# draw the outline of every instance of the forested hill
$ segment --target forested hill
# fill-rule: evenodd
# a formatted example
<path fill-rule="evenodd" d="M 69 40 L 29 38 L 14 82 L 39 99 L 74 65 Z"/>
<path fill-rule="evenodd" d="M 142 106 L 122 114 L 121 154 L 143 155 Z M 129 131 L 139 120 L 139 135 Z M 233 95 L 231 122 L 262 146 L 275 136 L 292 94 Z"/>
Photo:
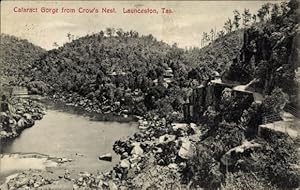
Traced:
<path fill-rule="evenodd" d="M 148 99 L 143 95 L 154 95 L 155 100 L 164 99 L 166 95 L 172 96 L 166 104 L 171 105 L 175 102 L 182 102 L 186 99 L 187 91 L 185 88 L 193 87 L 200 84 L 204 80 L 215 75 L 214 70 L 223 70 L 231 61 L 241 45 L 238 37 L 239 32 L 234 32 L 224 36 L 202 49 L 197 48 L 186 50 L 178 48 L 176 44 L 171 46 L 163 42 L 156 39 L 151 35 L 143 36 L 134 31 L 126 32 L 120 29 L 116 30 L 109 28 L 104 31 L 73 40 L 70 37 L 70 42 L 65 44 L 61 47 L 49 51 L 32 65 L 27 74 L 32 80 L 43 81 L 49 85 L 54 93 L 75 93 L 82 97 L 88 97 L 92 102 L 119 101 L 123 98 L 125 92 L 143 91 L 142 97 Z M 154 109 L 160 107 L 153 102 L 154 104 L 146 105 L 147 109 Z M 101 99 L 100 95 L 106 98 Z"/>
<path fill-rule="evenodd" d="M 105 32 L 102 31 L 96 34 L 86 36 L 72 41 L 58 48 L 50 51 L 33 65 L 33 69 L 35 72 L 34 77 L 40 80 L 47 81 L 57 90 L 69 90 L 74 92 L 78 92 L 82 95 L 86 95 L 92 90 L 97 90 L 98 85 L 110 83 L 113 76 L 123 76 L 127 80 L 120 80 L 111 82 L 117 87 L 136 89 L 143 87 L 150 87 L 148 83 L 163 76 L 164 71 L 171 66 L 175 66 L 183 51 L 176 47 L 171 47 L 165 43 L 158 41 L 151 35 L 145 36 L 141 36 L 136 32 L 132 31 L 128 32 L 118 31 L 112 33 L 110 29 Z M 91 89 L 91 86 L 96 87 Z"/>
<path fill-rule="evenodd" d="M 208 70 L 222 70 L 231 63 L 233 58 L 235 57 L 242 45 L 242 31 L 235 31 L 217 39 L 212 43 L 203 48 L 194 48 L 187 50 L 180 49 L 175 44 L 171 46 L 161 41 L 157 41 L 152 35 L 144 36 L 140 36 L 136 31 L 125 32 L 121 30 L 114 32 L 112 28 L 104 32 L 102 31 L 96 34 L 86 36 L 72 41 L 56 49 L 51 50 L 37 62 L 33 68 L 36 72 L 35 76 L 39 79 L 57 83 L 61 86 L 63 85 L 67 86 L 75 84 L 64 84 L 73 81 L 78 77 L 83 77 L 81 82 L 85 82 L 85 76 L 90 80 L 94 80 L 101 78 L 110 77 L 113 72 L 118 75 L 123 73 L 129 76 L 138 77 L 141 81 L 146 80 L 154 80 L 159 78 L 163 75 L 164 71 L 171 68 L 175 78 L 183 86 L 189 87 L 189 79 L 196 79 L 199 83 L 203 78 L 201 69 Z M 193 76 L 194 71 L 199 72 L 198 76 Z M 57 82 L 56 78 L 57 76 L 63 76 Z M 130 86 L 137 89 L 140 86 Z M 83 76 L 78 76 L 80 72 Z M 67 78 L 73 80 L 64 80 Z"/>
<path fill-rule="evenodd" d="M 26 40 L 22 39 L 12 36 L 4 34 L 1 34 L 1 39 L 0 64 L 0 73 L 1 79 L 0 77 L 1 82 L 7 82 L 11 80 L 14 80 L 19 74 L 23 73 L 23 70 L 31 65 L 37 59 L 44 53 L 47 51 L 31 43 Z"/>
<path fill-rule="evenodd" d="M 143 114 L 148 109 L 157 108 L 155 103 L 151 102 L 146 108 L 143 100 L 147 92 L 149 94 L 153 93 L 155 97 L 153 101 L 165 97 L 167 88 L 163 86 L 165 71 L 170 71 L 169 75 L 176 75 L 178 80 L 184 83 L 188 73 L 188 68 L 184 66 L 183 59 L 183 50 L 176 47 L 175 45 L 172 47 L 163 42 L 156 40 L 152 35 L 142 36 L 135 31 L 125 32 L 121 30 L 108 29 L 98 33 L 73 40 L 65 44 L 61 47 L 49 51 L 32 65 L 30 72 L 27 72 L 27 76 L 31 76 L 32 80 L 41 81 L 45 82 L 52 89 L 49 93 L 53 93 L 64 98 L 73 103 L 77 103 L 86 107 L 86 104 L 90 104 L 93 110 L 102 111 L 107 112 L 106 107 L 112 107 L 113 103 L 119 104 L 116 109 L 129 110 L 133 109 L 135 114 Z M 157 89 L 153 89 L 158 82 Z"/>
<path fill-rule="evenodd" d="M 190 86 L 191 80 L 196 79 L 200 81 L 207 76 L 200 76 L 207 70 L 211 69 L 221 71 L 228 67 L 240 48 L 242 43 L 241 36 L 242 31 L 235 31 L 217 39 L 203 48 L 195 48 L 187 50 L 180 49 L 175 45 L 171 46 L 161 41 L 157 41 L 152 35 L 145 36 L 141 36 L 136 32 L 132 31 L 128 32 L 118 31 L 114 31 L 114 29 L 108 29 L 104 32 L 86 36 L 68 43 L 61 47 L 51 50 L 47 52 L 43 49 L 27 41 L 27 40 L 4 34 L 1 34 L 1 50 L 0 63 L 1 81 L 6 83 L 10 82 L 18 85 L 24 82 L 24 73 L 32 79 L 29 80 L 41 80 L 52 85 L 66 86 L 65 82 L 69 83 L 68 75 L 72 75 L 85 72 L 89 70 L 93 77 L 87 77 L 90 79 L 96 76 L 106 76 L 112 73 L 126 73 L 130 75 L 139 76 L 140 80 L 147 78 L 151 80 L 158 79 L 169 66 L 173 69 L 173 73 L 181 84 L 186 87 Z M 56 71 L 64 68 L 67 70 L 59 72 L 63 77 L 56 79 L 57 74 Z M 35 69 L 33 74 L 30 69 Z M 197 76 L 194 71 L 199 73 Z M 81 75 L 86 77 L 89 75 Z M 52 73 L 47 71 L 54 71 Z"/>
<path fill-rule="evenodd" d="M 47 55 L 41 58 L 37 63 L 37 69 L 49 73 L 48 76 L 51 82 L 51 76 L 57 76 L 57 73 L 66 77 L 72 77 L 63 74 L 76 74 L 80 73 L 88 75 L 91 80 L 96 79 L 97 74 L 100 75 L 107 75 L 115 72 L 119 74 L 123 72 L 130 73 L 139 72 L 139 74 L 147 74 L 146 71 L 154 69 L 158 67 L 167 68 L 170 63 L 168 59 L 169 53 L 171 48 L 166 44 L 158 41 L 150 35 L 139 37 L 137 32 L 124 33 L 126 32 L 111 34 L 105 34 L 101 31 L 100 33 L 90 35 L 77 39 L 58 48 L 59 49 L 50 50 Z"/>

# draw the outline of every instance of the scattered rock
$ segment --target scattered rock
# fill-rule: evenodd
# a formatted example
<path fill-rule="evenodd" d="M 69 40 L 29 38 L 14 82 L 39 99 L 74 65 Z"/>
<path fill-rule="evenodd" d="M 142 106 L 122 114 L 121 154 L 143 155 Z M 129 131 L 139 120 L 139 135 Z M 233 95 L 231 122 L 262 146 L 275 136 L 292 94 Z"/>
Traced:
<path fill-rule="evenodd" d="M 178 154 L 181 158 L 186 159 L 187 159 L 191 158 L 194 154 L 194 148 L 192 144 L 188 139 L 185 138 L 181 140 L 182 144 L 179 150 Z"/>
<path fill-rule="evenodd" d="M 22 115 L 28 120 L 31 120 L 32 118 L 32 116 L 28 113 L 26 113 Z"/>
<path fill-rule="evenodd" d="M 121 159 L 120 166 L 123 168 L 130 168 L 130 163 L 128 159 L 123 159 L 122 161 Z"/>
<path fill-rule="evenodd" d="M 118 188 L 116 184 L 111 180 L 108 182 L 109 189 L 112 190 L 118 190 Z"/>
<path fill-rule="evenodd" d="M 172 163 L 168 165 L 168 168 L 177 170 L 178 169 L 178 165 L 174 163 Z"/>
<path fill-rule="evenodd" d="M 64 158 L 58 158 L 57 161 L 58 163 L 62 163 L 74 161 L 72 159 Z"/>
<path fill-rule="evenodd" d="M 74 154 L 77 156 L 79 156 L 83 157 L 85 155 L 78 153 Z"/>
<path fill-rule="evenodd" d="M 80 171 L 79 176 L 84 177 L 90 177 L 92 175 L 90 173 L 86 172 L 81 172 Z"/>
<path fill-rule="evenodd" d="M 158 147 L 154 147 L 153 149 L 153 153 L 162 153 L 163 152 L 162 148 Z"/>
<path fill-rule="evenodd" d="M 133 148 L 131 152 L 132 155 L 136 154 L 137 155 L 142 155 L 144 152 L 142 148 L 140 147 L 140 143 L 133 143 L 132 146 L 133 144 Z"/>
<path fill-rule="evenodd" d="M 106 153 L 108 154 L 105 154 L 101 156 L 97 157 L 100 159 L 98 160 L 109 161 L 111 162 L 112 160 L 112 155 L 110 153 Z"/>
<path fill-rule="evenodd" d="M 121 160 L 128 158 L 129 154 L 126 152 L 124 152 L 121 156 Z"/>
<path fill-rule="evenodd" d="M 174 135 L 165 134 L 165 135 L 160 136 L 158 142 L 160 143 L 158 144 L 163 144 L 174 141 L 176 138 L 176 136 Z"/>

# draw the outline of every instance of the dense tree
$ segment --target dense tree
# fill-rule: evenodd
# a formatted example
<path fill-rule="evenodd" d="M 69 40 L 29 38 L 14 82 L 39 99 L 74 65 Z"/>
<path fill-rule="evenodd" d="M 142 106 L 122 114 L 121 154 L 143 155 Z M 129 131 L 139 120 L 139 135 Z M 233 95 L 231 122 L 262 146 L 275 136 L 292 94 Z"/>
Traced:
<path fill-rule="evenodd" d="M 114 34 L 115 33 L 115 29 L 113 28 L 106 28 L 106 34 L 108 37 L 112 37 Z"/>
<path fill-rule="evenodd" d="M 250 9 L 244 9 L 244 11 L 242 15 L 243 17 L 243 25 L 244 27 L 248 27 L 250 23 L 251 19 L 251 14 L 249 10 Z"/>
<path fill-rule="evenodd" d="M 70 42 L 72 38 L 70 37 L 72 36 L 71 33 L 67 33 L 67 37 Z"/>
<path fill-rule="evenodd" d="M 236 29 L 238 29 L 240 25 L 239 22 L 241 18 L 240 14 L 238 10 L 234 10 L 233 14 L 234 13 L 233 25 L 234 25 Z"/>
<path fill-rule="evenodd" d="M 255 14 L 252 15 L 252 20 L 254 24 L 257 22 L 257 15 Z"/>
<path fill-rule="evenodd" d="M 58 43 L 57 42 L 53 42 L 53 47 L 55 48 L 59 47 Z"/>
<path fill-rule="evenodd" d="M 211 29 L 210 33 L 211 35 L 210 39 L 212 43 L 215 39 L 215 35 L 216 37 L 215 32 L 215 30 L 213 29 Z"/>
<path fill-rule="evenodd" d="M 264 109 L 265 115 L 272 114 L 280 113 L 283 109 L 285 105 L 289 102 L 288 97 L 288 95 L 281 90 L 283 89 L 277 88 L 276 87 L 268 97 L 267 95 L 263 103 L 263 107 Z"/>
<path fill-rule="evenodd" d="M 229 33 L 232 32 L 233 24 L 231 19 L 229 17 L 228 20 L 225 22 L 224 27 L 224 28 L 228 34 Z"/>
<path fill-rule="evenodd" d="M 258 11 L 257 15 L 261 22 L 265 21 L 266 16 L 268 16 L 270 12 L 270 8 L 271 4 L 269 3 L 267 3 L 263 5 Z"/>
<path fill-rule="evenodd" d="M 202 39 L 201 43 L 202 41 L 202 46 L 205 46 L 207 43 L 208 42 L 210 41 L 210 38 L 207 32 L 203 32 Z"/>
<path fill-rule="evenodd" d="M 217 37 L 220 38 L 224 36 L 225 34 L 226 33 L 222 30 L 217 33 Z"/>
<path fill-rule="evenodd" d="M 271 14 L 271 18 L 273 22 L 277 22 L 274 20 L 279 17 L 278 16 L 280 15 L 280 8 L 278 4 L 274 4 L 272 7 Z"/>

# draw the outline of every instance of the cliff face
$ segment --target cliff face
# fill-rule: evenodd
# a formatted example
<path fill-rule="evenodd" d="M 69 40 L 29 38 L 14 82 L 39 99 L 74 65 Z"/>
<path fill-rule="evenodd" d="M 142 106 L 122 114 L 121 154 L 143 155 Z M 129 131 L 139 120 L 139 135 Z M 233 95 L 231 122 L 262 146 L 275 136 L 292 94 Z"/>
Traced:
<path fill-rule="evenodd" d="M 198 122 L 206 118 L 202 116 L 207 114 L 204 112 L 211 111 L 218 112 L 220 113 L 219 117 L 220 121 L 224 119 L 225 121 L 232 122 L 232 121 L 237 122 L 241 118 L 243 111 L 248 109 L 254 101 L 254 97 L 252 92 L 247 91 L 235 90 L 233 85 L 220 82 L 213 80 L 207 84 L 194 89 L 189 99 L 189 102 L 185 104 L 183 108 L 184 112 L 184 117 L 186 121 L 191 122 Z"/>
<path fill-rule="evenodd" d="M 272 14 L 271 18 L 264 22 L 255 24 L 244 30 L 244 36 L 243 45 L 238 56 L 233 61 L 233 63 L 225 74 L 223 78 L 227 80 L 236 81 L 242 83 L 247 83 L 255 78 L 258 79 L 254 86 L 256 90 L 263 92 L 264 94 L 268 94 L 276 87 L 282 88 L 287 93 L 291 95 L 295 94 L 297 85 L 300 85 L 295 82 L 295 71 L 298 66 L 299 54 L 299 46 L 297 46 L 297 40 L 299 40 L 299 27 L 298 12 L 299 3 L 296 1 L 292 1 L 288 3 L 288 10 L 279 14 Z"/>
<path fill-rule="evenodd" d="M 222 84 L 218 84 L 210 85 L 194 90 L 194 92 L 189 103 L 185 105 L 184 111 L 187 120 L 197 121 L 202 115 L 208 107 L 212 107 L 214 110 L 219 111 L 220 100 L 224 89 L 227 85 L 249 84 L 252 91 L 261 93 L 268 96 L 275 88 L 280 88 L 289 95 L 291 103 L 296 107 L 298 99 L 298 92 L 299 82 L 295 80 L 296 70 L 299 66 L 299 39 L 299 1 L 292 0 L 279 12 L 272 11 L 271 15 L 264 22 L 256 23 L 247 28 L 243 29 L 243 44 L 240 50 L 236 55 L 228 69 L 222 74 Z M 247 99 L 246 94 L 242 97 Z M 219 85 L 223 86 L 219 89 Z"/>

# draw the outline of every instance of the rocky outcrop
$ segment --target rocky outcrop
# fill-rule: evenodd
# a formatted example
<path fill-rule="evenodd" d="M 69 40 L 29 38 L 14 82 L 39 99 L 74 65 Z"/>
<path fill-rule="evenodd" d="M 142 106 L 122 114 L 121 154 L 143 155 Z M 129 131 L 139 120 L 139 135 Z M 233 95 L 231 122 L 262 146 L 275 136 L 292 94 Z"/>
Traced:
<path fill-rule="evenodd" d="M 35 189 L 39 187 L 53 183 L 55 181 L 52 179 L 48 179 L 34 172 L 30 172 L 26 171 L 28 172 L 24 172 L 17 174 L 7 183 L 2 185 L 1 189 Z"/>
<path fill-rule="evenodd" d="M 5 112 L 0 112 L 0 139 L 2 140 L 17 137 L 21 132 L 21 131 L 34 125 L 35 121 L 35 120 L 39 120 L 43 118 L 43 116 L 45 113 L 45 108 L 40 104 L 32 100 L 28 100 L 17 98 L 13 98 L 11 99 L 10 99 L 8 104 L 10 109 Z"/>
<path fill-rule="evenodd" d="M 194 89 L 193 92 L 189 98 L 189 102 L 183 105 L 184 117 L 185 121 L 190 122 L 197 122 L 201 121 L 203 115 L 208 108 L 212 109 L 215 111 L 220 111 L 220 107 L 223 93 L 226 89 L 230 89 L 233 97 L 234 101 L 245 101 L 245 105 L 244 109 L 248 108 L 254 100 L 253 92 L 247 91 L 242 91 L 237 89 L 233 89 L 234 85 L 232 84 L 223 83 L 221 80 L 212 80 L 204 85 L 202 85 Z"/>
<path fill-rule="evenodd" d="M 231 149 L 222 156 L 221 160 L 222 164 L 226 166 L 233 165 L 237 163 L 240 157 L 242 157 L 243 154 L 249 154 L 253 152 L 254 152 L 254 150 L 259 148 L 263 146 L 262 145 L 253 141 L 249 141 L 245 140 L 240 146 L 235 147 Z"/>

